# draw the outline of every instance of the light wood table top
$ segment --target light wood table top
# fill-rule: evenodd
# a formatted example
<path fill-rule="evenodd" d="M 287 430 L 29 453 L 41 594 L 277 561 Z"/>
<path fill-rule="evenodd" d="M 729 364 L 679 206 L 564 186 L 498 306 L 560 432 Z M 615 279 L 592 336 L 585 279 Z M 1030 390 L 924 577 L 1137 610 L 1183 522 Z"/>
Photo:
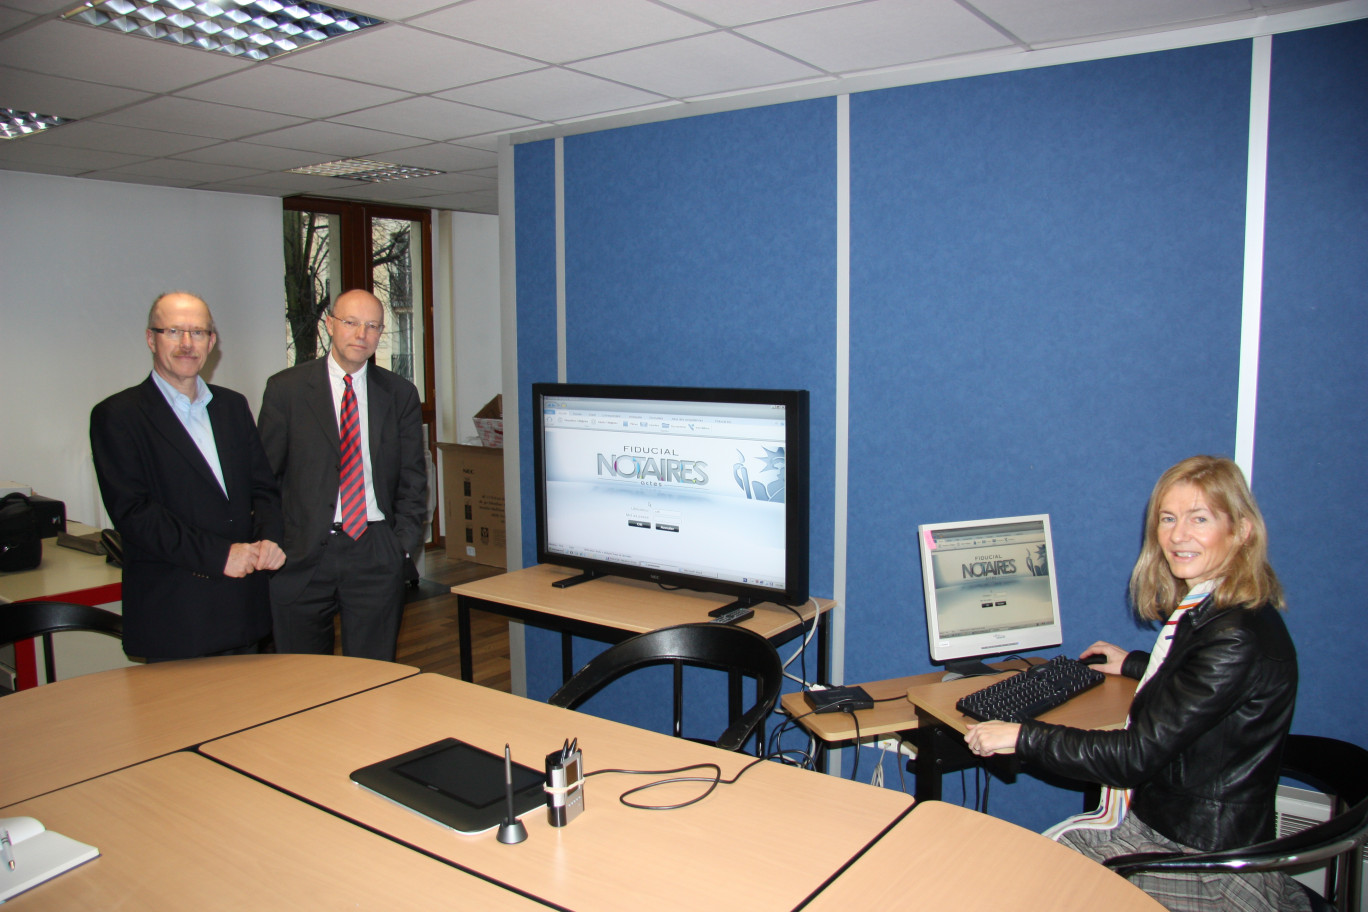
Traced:
<path fill-rule="evenodd" d="M 1138 681 L 1118 675 L 1107 674 L 1102 684 L 1037 717 L 1039 721 L 1085 729 L 1115 729 L 1124 727 Z M 991 685 L 1005 675 L 961 678 L 956 680 L 922 683 L 908 688 L 907 699 L 919 710 L 963 734 L 975 720 L 960 713 L 955 705 L 961 697 Z"/>
<path fill-rule="evenodd" d="M 0 807 L 299 711 L 417 674 L 417 668 L 379 661 L 332 656 L 258 655 L 194 659 L 110 670 L 59 681 L 0 697 Z"/>
<path fill-rule="evenodd" d="M 490 910 L 544 910 L 541 905 L 332 816 L 194 754 L 179 752 L 26 801 L 6 810 L 6 815 L 34 816 L 49 829 L 99 848 L 101 856 L 11 899 L 5 909 L 84 912 L 101 909 L 175 910 L 352 909 L 423 910 L 456 908 Z"/>
<path fill-rule="evenodd" d="M 0 603 L 41 598 L 53 598 L 65 594 L 90 590 L 104 590 L 108 596 L 97 602 L 81 602 L 89 605 L 121 600 L 122 569 L 106 562 L 104 556 L 92 554 L 57 545 L 55 537 L 42 539 L 42 559 L 39 566 L 31 570 L 0 574 Z M 79 535 L 99 531 L 94 527 L 68 521 L 67 529 L 70 533 Z"/>
<path fill-rule="evenodd" d="M 875 707 L 850 714 L 843 712 L 814 713 L 801 692 L 790 692 L 782 695 L 780 705 L 785 712 L 824 742 L 830 743 L 856 739 L 857 735 L 862 738 L 912 729 L 918 725 L 915 708 L 907 699 L 909 687 L 941 680 L 942 673 L 936 672 L 860 684 L 875 702 Z"/>
<path fill-rule="evenodd" d="M 1109 912 L 1161 912 L 1163 906 L 1136 887 L 1098 863 L 1047 838 L 1007 822 L 958 806 L 932 801 L 919 803 L 914 810 L 805 907 L 805 912 L 847 912 L 866 909 L 952 909 L 958 912 L 1001 912 L 1006 908 L 1074 910 L 1100 909 Z"/>
<path fill-rule="evenodd" d="M 576 576 L 579 571 L 547 564 L 456 585 L 450 590 L 456 595 L 493 602 L 584 624 L 611 628 L 635 634 L 679 624 L 709 621 L 708 612 L 734 600 L 729 596 L 685 590 L 664 590 L 650 582 L 608 575 L 563 589 L 553 587 L 552 582 Z M 805 605 L 790 608 L 770 603 L 755 605 L 755 616 L 739 624 L 769 639 L 799 624 L 797 613 L 806 621 L 834 607 L 830 599 L 809 599 Z"/>
<path fill-rule="evenodd" d="M 498 753 L 507 742 L 516 761 L 536 768 L 568 738 L 577 738 L 587 772 L 610 768 L 666 770 L 698 762 L 716 762 L 729 779 L 754 758 L 728 752 L 427 673 L 200 746 L 202 752 L 279 788 L 526 894 L 569 909 L 793 909 L 909 809 L 912 800 L 904 794 L 765 761 L 689 808 L 669 811 L 631 810 L 617 801 L 625 790 L 666 776 L 592 775 L 585 787 L 585 811 L 565 828 L 553 828 L 540 811 L 526 816 L 528 840 L 513 846 L 499 844 L 492 833 L 462 836 L 354 785 L 347 777 L 354 769 L 450 736 Z M 636 797 L 646 804 L 671 804 L 701 794 L 699 782 L 659 787 Z"/>

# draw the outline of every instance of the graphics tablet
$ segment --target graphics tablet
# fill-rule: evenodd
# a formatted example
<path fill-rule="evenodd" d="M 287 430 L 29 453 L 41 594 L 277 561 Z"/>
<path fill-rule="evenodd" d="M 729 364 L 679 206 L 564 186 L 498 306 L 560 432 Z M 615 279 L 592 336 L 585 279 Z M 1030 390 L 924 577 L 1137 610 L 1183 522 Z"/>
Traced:
<path fill-rule="evenodd" d="M 350 778 L 359 785 L 461 833 L 472 834 L 494 828 L 503 822 L 506 810 L 505 758 L 450 737 L 352 772 Z M 512 766 L 514 813 L 519 817 L 536 808 L 545 806 L 544 777 L 541 772 L 515 762 Z"/>

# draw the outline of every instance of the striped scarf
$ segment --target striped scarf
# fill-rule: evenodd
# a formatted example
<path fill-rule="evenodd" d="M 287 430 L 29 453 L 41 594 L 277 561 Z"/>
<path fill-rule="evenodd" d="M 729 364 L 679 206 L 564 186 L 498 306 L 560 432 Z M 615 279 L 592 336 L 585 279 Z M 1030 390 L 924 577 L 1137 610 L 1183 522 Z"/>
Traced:
<path fill-rule="evenodd" d="M 1103 786 L 1099 805 L 1096 809 L 1070 817 L 1046 830 L 1043 835 L 1056 840 L 1066 832 L 1079 829 L 1114 829 L 1124 818 L 1129 806 L 1130 790 Z M 1184 614 L 1207 598 L 1219 581 L 1212 580 L 1197 585 L 1188 592 L 1162 626 L 1150 655 L 1150 659 L 1137 687 L 1137 693 L 1154 675 L 1168 654 L 1178 623 Z M 1126 728 L 1131 723 L 1127 717 Z"/>

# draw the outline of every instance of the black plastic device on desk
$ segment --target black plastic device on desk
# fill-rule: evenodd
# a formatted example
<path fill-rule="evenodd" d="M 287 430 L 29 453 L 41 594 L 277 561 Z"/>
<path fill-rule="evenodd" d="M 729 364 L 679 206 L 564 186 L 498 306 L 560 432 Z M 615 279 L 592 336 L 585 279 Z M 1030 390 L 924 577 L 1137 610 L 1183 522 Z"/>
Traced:
<path fill-rule="evenodd" d="M 748 607 L 742 606 L 731 608 L 723 613 L 717 614 L 712 616 L 710 622 L 721 624 L 734 624 L 748 619 L 754 616 L 754 610 Z"/>
<path fill-rule="evenodd" d="M 1034 665 L 1025 671 L 996 682 L 959 700 L 955 707 L 962 713 L 979 721 L 996 720 L 1011 722 L 1024 722 L 1060 705 L 1091 688 L 1100 685 L 1106 679 L 1104 674 L 1076 659 L 1064 656 L 1057 656 L 1044 663 Z"/>

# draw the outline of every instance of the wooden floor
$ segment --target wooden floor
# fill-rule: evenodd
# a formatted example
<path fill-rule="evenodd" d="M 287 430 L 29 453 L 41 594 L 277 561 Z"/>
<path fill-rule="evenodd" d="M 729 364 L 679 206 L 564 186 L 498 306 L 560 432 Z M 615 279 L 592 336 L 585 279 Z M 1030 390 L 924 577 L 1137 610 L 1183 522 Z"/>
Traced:
<path fill-rule="evenodd" d="M 459 643 L 456 598 L 449 590 L 452 585 L 505 573 L 503 569 L 449 558 L 442 550 L 428 550 L 425 556 L 424 580 L 417 591 L 411 590 L 400 628 L 397 653 L 397 662 L 419 667 L 422 671 L 439 673 L 460 678 Z M 472 612 L 473 678 L 476 683 L 507 692 L 512 692 L 507 618 L 477 610 Z"/>

